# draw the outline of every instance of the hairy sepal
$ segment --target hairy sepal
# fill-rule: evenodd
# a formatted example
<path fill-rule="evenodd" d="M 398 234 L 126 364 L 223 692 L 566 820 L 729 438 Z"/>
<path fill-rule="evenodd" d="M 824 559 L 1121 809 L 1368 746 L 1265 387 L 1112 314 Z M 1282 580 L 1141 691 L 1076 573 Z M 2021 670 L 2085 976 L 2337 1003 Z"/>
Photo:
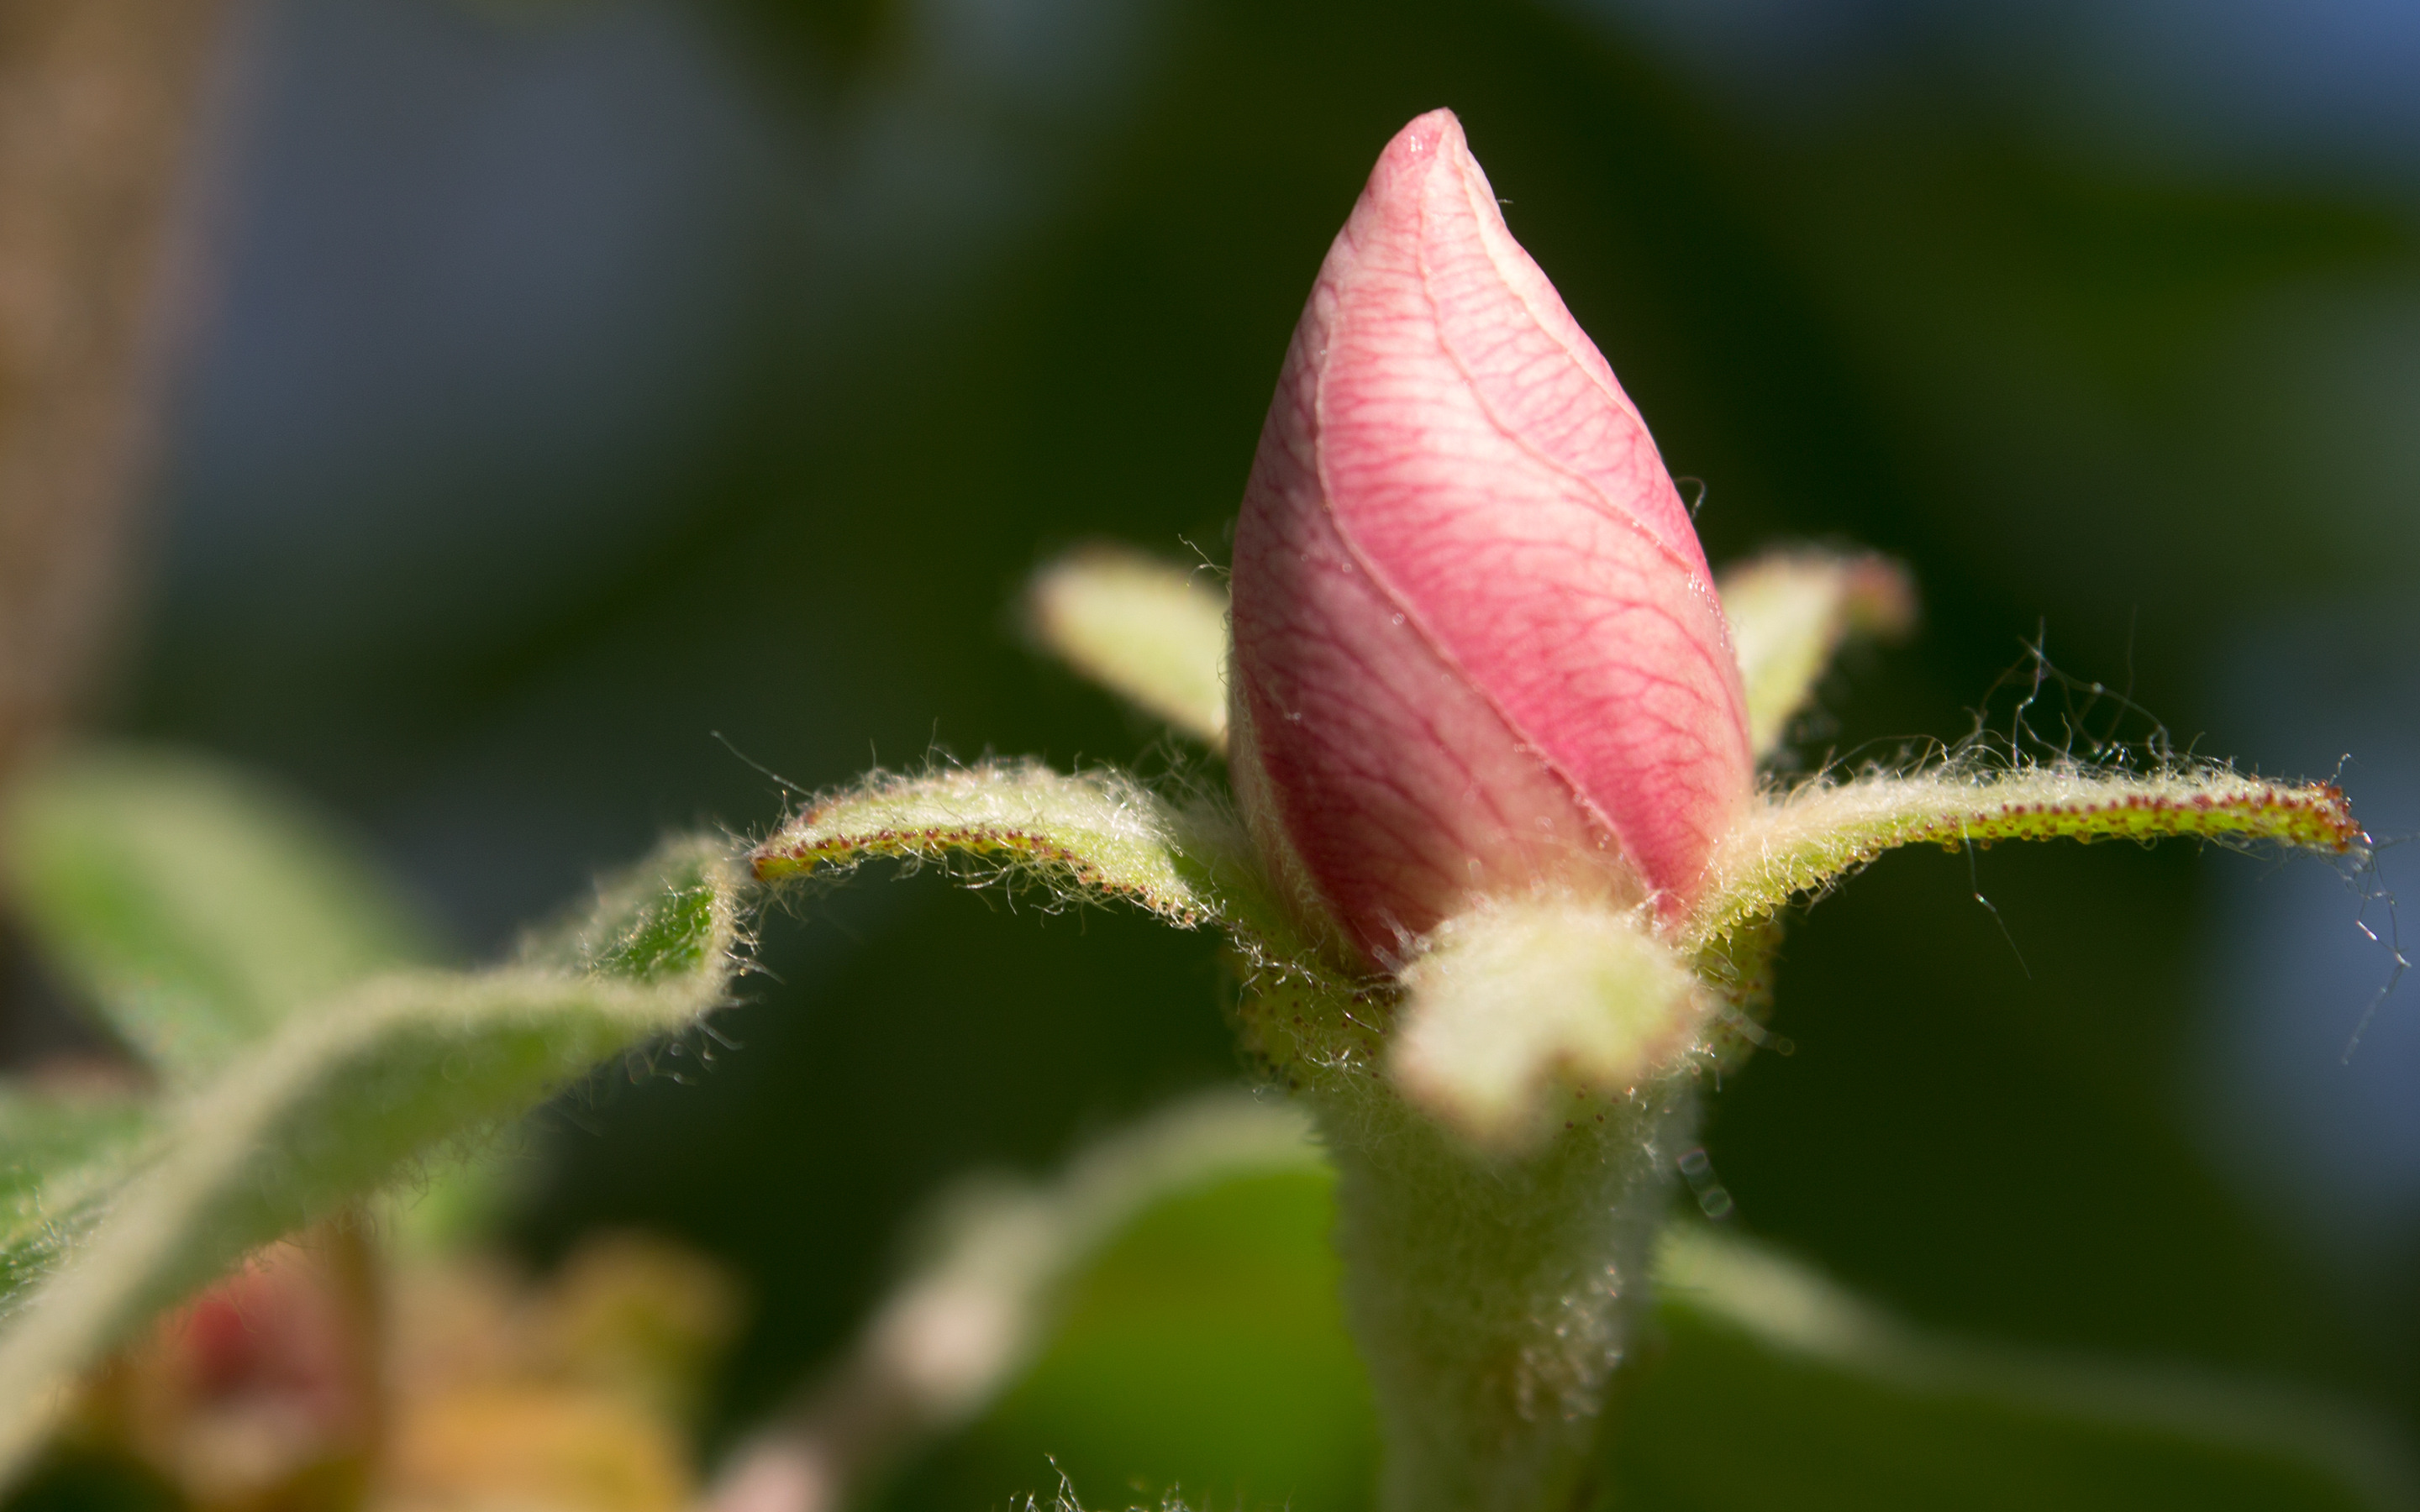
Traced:
<path fill-rule="evenodd" d="M 1488 901 L 1439 926 L 1400 975 L 1405 996 L 1388 1049 L 1388 1072 L 1408 1099 L 1488 1150 L 1510 1155 L 1535 1149 L 1578 1091 L 1621 1095 L 1681 1065 L 1712 1013 L 1709 995 L 1683 957 L 1658 936 L 1644 909 L 1619 910 L 1582 898 L 1545 895 L 1524 899 Z"/>
<path fill-rule="evenodd" d="M 1034 639 L 1082 674 L 1196 740 L 1222 750 L 1226 740 L 1227 594 L 1203 567 L 1174 564 L 1117 545 L 1094 545 L 1071 553 L 1039 571 L 1029 589 L 1026 614 Z"/>
<path fill-rule="evenodd" d="M 1947 846 L 2054 839 L 2146 841 L 2191 835 L 2226 844 L 2272 844 L 2342 856 L 2365 853 L 2369 841 L 2335 784 L 2290 783 L 2241 775 L 2224 767 L 2178 767 L 2148 774 L 2049 763 L 2008 770 L 1968 770 L 1954 764 L 1906 773 L 1871 772 L 1845 781 L 1818 779 L 1760 807 L 1730 835 L 1710 864 L 1708 881 L 1687 933 L 1693 945 L 1715 942 L 1801 895 L 1816 893 L 1890 849 L 1919 842 Z"/>
<path fill-rule="evenodd" d="M 1016 762 L 949 768 L 919 776 L 876 773 L 853 788 L 812 804 L 754 851 L 751 858 L 756 876 L 770 881 L 848 868 L 876 857 L 954 866 L 972 884 L 1027 881 L 1067 900 L 1125 900 L 1181 928 L 1228 920 L 1240 851 L 1218 841 L 1225 823 L 1206 802 L 1199 812 L 1180 809 L 1120 771 L 1101 770 L 1064 774 L 1032 762 Z"/>
<path fill-rule="evenodd" d="M 1375 1074 L 1381 1031 L 1401 991 L 1390 979 L 1356 977 L 1306 934 L 1257 861 L 1243 827 L 1227 804 L 1206 795 L 1179 806 L 1115 770 L 1060 774 L 1032 762 L 951 768 L 915 777 L 883 774 L 813 803 L 751 855 L 756 876 L 770 881 L 843 872 L 875 858 L 942 866 L 971 887 L 1027 885 L 1055 903 L 1125 901 L 1179 928 L 1217 925 L 1226 933 L 1239 990 L 1235 1012 L 1246 1048 L 1271 1081 L 1288 1087 Z"/>
<path fill-rule="evenodd" d="M 1717 587 L 1742 671 L 1751 750 L 1760 764 L 1772 758 L 1844 641 L 1854 636 L 1897 638 L 1914 626 L 1916 601 L 1913 584 L 1900 565 L 1872 554 L 1796 548 L 1772 551 L 1727 568 L 1718 576 Z"/>
<path fill-rule="evenodd" d="M 298 1012 L 161 1115 L 154 1134 L 133 1145 L 112 1144 L 54 1178 L 75 1201 L 65 1221 L 11 1231 L 4 1268 L 13 1286 L 0 1303 L 0 1486 L 16 1476 L 46 1435 L 74 1379 L 147 1315 L 211 1278 L 247 1250 L 307 1225 L 386 1186 L 425 1158 L 517 1117 L 600 1061 L 690 1024 L 724 1000 L 739 945 L 739 876 L 720 841 L 675 841 L 625 882 L 605 891 L 587 918 L 533 942 L 516 964 L 479 974 L 420 972 L 377 977 Z"/>

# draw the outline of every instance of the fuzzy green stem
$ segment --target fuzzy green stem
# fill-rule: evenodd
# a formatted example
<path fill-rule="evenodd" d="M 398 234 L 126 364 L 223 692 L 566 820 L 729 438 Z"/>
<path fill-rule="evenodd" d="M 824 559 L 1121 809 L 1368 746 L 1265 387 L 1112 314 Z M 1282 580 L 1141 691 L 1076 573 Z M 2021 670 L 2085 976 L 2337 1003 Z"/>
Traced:
<path fill-rule="evenodd" d="M 1344 1264 L 1347 1319 L 1371 1369 L 1386 1455 L 1378 1503 L 1385 1512 L 1562 1512 L 1581 1501 L 1612 1375 L 1630 1350 L 1645 1304 L 1653 1239 L 1666 1209 L 1674 1158 L 1693 1138 L 1698 1109 L 1696 1083 L 1683 1073 L 1619 1097 L 1570 1093 L 1565 1125 L 1540 1152 L 1515 1161 L 1484 1156 L 1373 1076 L 1323 1078 L 1313 1093 L 1324 1135 L 1340 1171 L 1338 1245 Z"/>

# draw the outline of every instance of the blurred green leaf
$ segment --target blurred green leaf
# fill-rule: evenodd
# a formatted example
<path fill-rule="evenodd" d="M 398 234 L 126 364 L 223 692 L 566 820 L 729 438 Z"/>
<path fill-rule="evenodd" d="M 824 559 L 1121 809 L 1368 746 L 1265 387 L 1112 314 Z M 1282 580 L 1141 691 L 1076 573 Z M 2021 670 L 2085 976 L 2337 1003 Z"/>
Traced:
<path fill-rule="evenodd" d="M 2040 1351 L 1996 1348 L 1925 1335 L 1781 1256 L 1688 1221 L 1668 1228 L 1658 1264 L 1664 1344 L 1627 1401 L 1610 1460 L 1617 1504 L 1683 1509 L 2043 1508 L 2399 1508 L 2420 1502 L 2408 1456 L 2383 1426 L 2323 1398 L 2200 1372 L 2159 1370 Z"/>
<path fill-rule="evenodd" d="M 1072 1281 L 1093 1270 L 1105 1248 L 1134 1229 L 1138 1217 L 1182 1196 L 1267 1175 L 1326 1172 L 1305 1108 L 1236 1088 L 1220 1088 L 1187 1097 L 1089 1144 L 1047 1182 L 997 1175 L 960 1182 L 927 1211 L 921 1255 L 865 1321 L 853 1347 L 779 1418 L 760 1429 L 722 1468 L 708 1504 L 723 1512 L 763 1506 L 803 1479 L 830 1485 L 838 1503 L 853 1504 L 908 1454 L 989 1411 L 1004 1389 L 1026 1378 L 1041 1347 L 1057 1333 Z M 1229 1288 L 1250 1281 L 1228 1269 Z"/>
<path fill-rule="evenodd" d="M 1032 634 L 1083 675 L 1216 749 L 1225 748 L 1227 717 L 1228 597 L 1209 568 L 1174 564 L 1120 546 L 1095 545 L 1063 557 L 1038 573 L 1028 589 L 1027 607 Z"/>
<path fill-rule="evenodd" d="M 1842 642 L 1854 634 L 1896 639 L 1912 625 L 1916 613 L 1915 587 L 1904 569 L 1879 555 L 1785 548 L 1726 565 L 1718 577 L 1718 588 L 1742 672 L 1752 751 L 1760 763 L 1771 761 L 1793 721 L 1805 712 Z"/>
<path fill-rule="evenodd" d="M 379 971 L 431 962 L 430 933 L 395 889 L 340 837 L 295 801 L 256 780 L 191 756 L 117 749 L 59 757 L 14 786 L 0 815 L 0 856 L 8 891 L 49 964 L 128 1044 L 171 1083 L 189 1086 L 302 1007 Z"/>
<path fill-rule="evenodd" d="M 691 839 L 668 843 L 653 860 L 602 894 L 590 916 L 531 943 L 518 963 L 481 974 L 398 973 L 371 978 L 288 1020 L 165 1115 L 158 1137 L 101 1170 L 85 1166 L 84 1222 L 39 1225 L 0 1257 L 11 1288 L 0 1300 L 0 1483 L 23 1472 L 76 1375 L 127 1331 L 253 1247 L 338 1210 L 410 1171 L 415 1163 L 521 1113 L 602 1059 L 689 1025 L 724 1000 L 738 942 L 738 874 L 722 841 Z"/>
<path fill-rule="evenodd" d="M 1869 1512 L 1941 1508 L 2397 1508 L 2414 1505 L 2410 1458 L 2380 1424 L 2327 1399 L 2205 1373 L 2158 1370 L 1945 1339 L 1916 1329 L 1795 1262 L 1689 1219 L 1668 1229 L 1658 1265 L 1657 1329 L 1618 1402 L 1619 1430 L 1606 1458 L 1607 1501 L 1618 1507 L 1738 1512 L 1838 1507 Z M 1343 1328 L 1332 1246 L 1332 1175 L 1310 1171 L 1252 1177 L 1162 1203 L 1136 1223 L 1078 1282 L 1062 1327 L 1034 1366 L 979 1424 L 937 1453 L 885 1503 L 897 1509 L 994 1504 L 1052 1485 L 1054 1460 L 1088 1504 L 1145 1501 L 1175 1487 L 1196 1506 L 1335 1511 L 1367 1505 L 1376 1456 L 1366 1382 Z"/>
<path fill-rule="evenodd" d="M 1375 1428 L 1363 1368 L 1344 1332 L 1339 1306 L 1330 1172 L 1307 1171 L 1249 1177 L 1162 1202 L 1126 1230 L 1073 1288 L 1063 1325 L 1036 1364 L 984 1419 L 904 1482 L 888 1504 L 903 1508 L 990 1506 L 1052 1484 L 1054 1458 L 1087 1504 L 1145 1503 L 1174 1487 L 1196 1507 L 1339 1509 L 1365 1505 L 1376 1471 Z"/>
<path fill-rule="evenodd" d="M 138 1136 L 150 1121 L 144 1104 L 126 1097 L 11 1089 L 0 1090 L 0 1200 L 18 1201 L 39 1186 L 48 1173 L 101 1157 Z"/>
<path fill-rule="evenodd" d="M 13 1090 L 0 1091 L 0 1299 L 10 1298 L 35 1278 L 42 1260 L 88 1227 L 98 1213 L 101 1198 L 153 1129 L 155 1120 L 147 1105 L 131 1099 Z"/>

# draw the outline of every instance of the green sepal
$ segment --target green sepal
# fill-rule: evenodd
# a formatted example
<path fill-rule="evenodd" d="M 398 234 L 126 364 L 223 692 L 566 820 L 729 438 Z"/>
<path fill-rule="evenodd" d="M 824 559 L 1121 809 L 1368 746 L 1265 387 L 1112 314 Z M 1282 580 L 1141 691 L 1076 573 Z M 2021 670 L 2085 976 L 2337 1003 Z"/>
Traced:
<path fill-rule="evenodd" d="M 1906 633 L 1915 621 L 1916 598 L 1912 582 L 1900 565 L 1871 554 L 1793 548 L 1769 552 L 1725 568 L 1716 583 L 1741 671 L 1751 751 L 1760 763 L 1771 759 L 1807 703 L 1843 642 L 1854 635 L 1891 639 Z"/>
<path fill-rule="evenodd" d="M 1101 544 L 1073 552 L 1037 572 L 1027 595 L 1028 619 L 1035 640 L 1084 675 L 1216 750 L 1225 746 L 1227 713 L 1228 597 L 1208 568 L 1170 563 L 1123 547 Z"/>
<path fill-rule="evenodd" d="M 2291 783 L 2244 776 L 2220 766 L 2180 766 L 2149 773 L 2047 763 L 2010 770 L 1966 769 L 1951 764 L 1905 773 L 1874 772 L 1841 782 L 1819 778 L 1754 809 L 1725 837 L 1713 859 L 1688 930 L 1691 944 L 1709 945 L 1803 895 L 1818 893 L 1889 849 L 1930 842 L 1952 849 L 2004 841 L 2201 838 L 2224 844 L 2273 844 L 2343 856 L 2363 855 L 2370 841 L 2334 783 Z"/>

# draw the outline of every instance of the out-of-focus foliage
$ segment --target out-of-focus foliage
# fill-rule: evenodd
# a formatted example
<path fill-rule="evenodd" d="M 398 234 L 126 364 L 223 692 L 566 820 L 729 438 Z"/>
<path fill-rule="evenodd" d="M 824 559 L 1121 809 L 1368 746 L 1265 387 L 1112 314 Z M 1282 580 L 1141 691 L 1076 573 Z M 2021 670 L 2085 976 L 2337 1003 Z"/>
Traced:
<path fill-rule="evenodd" d="M 1168 722 L 1173 731 L 1218 750 L 1225 745 L 1228 710 L 1225 686 L 1228 602 L 1202 563 L 1187 567 L 1117 547 L 1096 545 L 1072 553 L 1037 573 L 1027 594 L 1027 610 L 1036 641 L 1085 676 L 1135 703 L 1140 711 Z"/>
<path fill-rule="evenodd" d="M 199 1079 L 309 1003 L 380 971 L 430 964 L 426 927 L 382 876 L 284 796 L 209 764 L 153 753 L 112 751 L 54 763 L 20 780 L 6 806 L 0 854 L 8 870 L 8 895 L 41 935 L 45 960 L 148 1067 L 179 1085 Z"/>
<path fill-rule="evenodd" d="M 1050 1455 L 1088 1502 L 1150 1504 L 1163 1489 L 1180 1489 L 1192 1505 L 1358 1507 L 1367 1504 L 1377 1461 L 1367 1384 L 1339 1314 L 1328 1177 L 1277 1174 L 1235 1182 L 1165 1204 L 1130 1228 L 1075 1288 L 1060 1332 L 1044 1356 L 981 1422 L 933 1455 L 885 1500 L 890 1505 L 939 1506 L 1001 1497 L 1006 1488 L 1047 1489 Z"/>
<path fill-rule="evenodd" d="M 2006 1507 L 2135 1508 L 2150 1504 L 2256 1508 L 2395 1507 L 2412 1504 L 2412 1471 L 2384 1426 L 2330 1403 L 2188 1372 L 2157 1372 L 1928 1336 L 1781 1257 L 1702 1225 L 1680 1224 L 1668 1236 L 1658 1273 L 1662 1298 L 1643 1367 L 1621 1398 L 1624 1427 L 1601 1473 L 1610 1505 L 1703 1509 Z M 1081 1282 L 1051 1350 L 980 1424 L 944 1446 L 884 1502 L 892 1506 L 966 1505 L 1018 1485 L 1047 1489 L 1054 1463 L 1088 1504 L 1141 1503 L 1178 1490 L 1191 1506 L 1363 1506 L 1374 1464 L 1366 1389 L 1337 1309 L 1329 1178 L 1281 1173 L 1169 1201 L 1134 1227 Z"/>
<path fill-rule="evenodd" d="M 31 917 L 50 958 L 83 966 L 95 1006 L 147 1055 L 124 1073 L 168 1084 L 156 1099 L 119 1086 L 79 1106 L 67 1092 L 9 1091 L 0 1254 L 0 1481 L 15 1480 L 55 1426 L 72 1382 L 141 1323 L 253 1249 L 369 1196 L 470 1137 L 489 1133 L 613 1055 L 684 1030 L 722 1001 L 737 955 L 740 879 L 719 841 L 671 841 L 652 862 L 603 890 L 591 911 L 530 942 L 515 964 L 479 974 L 379 969 L 374 942 L 403 933 L 368 869 L 272 795 L 193 764 L 102 755 L 68 764 L 7 795 L 12 832 L 41 839 L 16 851 L 18 887 L 44 903 Z M 315 968 L 325 973 L 312 1000 L 290 989 Z M 179 1036 L 156 1031 L 197 1022 L 218 1032 Z"/>
<path fill-rule="evenodd" d="M 680 1512 L 698 1489 L 690 1432 L 700 1389 L 739 1311 L 726 1277 L 694 1255 L 662 1242 L 627 1234 L 592 1236 L 548 1276 L 534 1279 L 490 1251 L 439 1252 L 410 1243 L 385 1255 L 360 1215 L 264 1248 L 198 1296 L 143 1328 L 77 1391 L 59 1437 L 10 1499 L 11 1506 L 109 1506 L 130 1495 L 193 1512 L 495 1504 L 583 1507 L 595 1512 Z"/>

